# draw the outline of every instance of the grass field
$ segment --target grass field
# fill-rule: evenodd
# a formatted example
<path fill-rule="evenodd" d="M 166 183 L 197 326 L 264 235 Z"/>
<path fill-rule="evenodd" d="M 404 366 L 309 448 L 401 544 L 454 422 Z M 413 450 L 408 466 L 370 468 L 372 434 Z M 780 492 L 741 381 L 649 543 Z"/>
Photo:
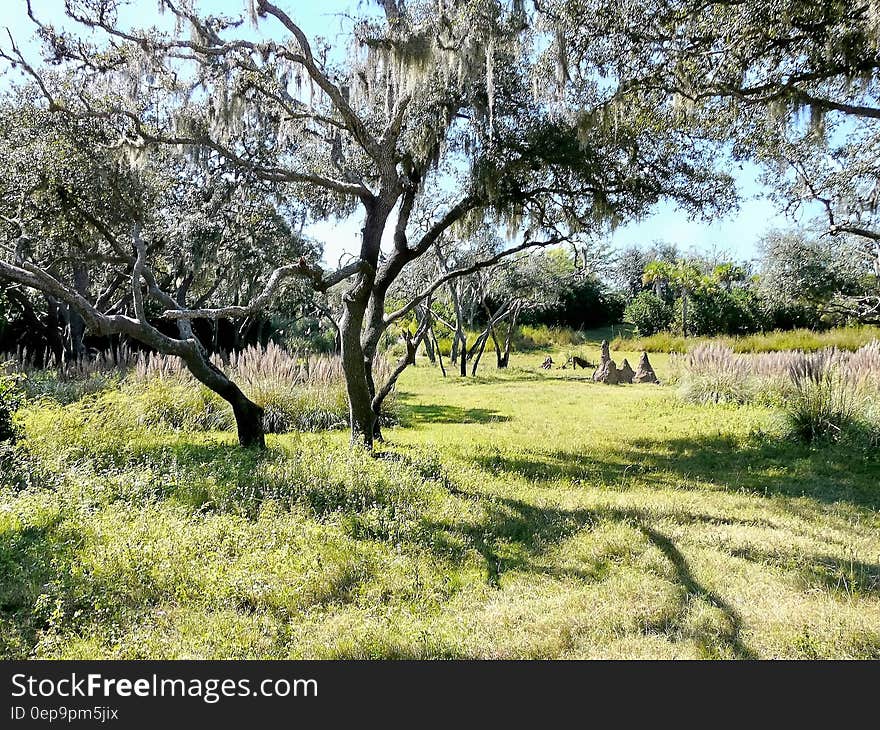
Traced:
<path fill-rule="evenodd" d="M 880 338 L 880 326 L 852 326 L 834 328 L 823 331 L 816 331 L 805 329 L 778 331 L 731 337 L 684 337 L 665 331 L 648 337 L 636 337 L 624 330 L 624 334 L 610 337 L 612 350 L 646 350 L 650 352 L 685 353 L 704 343 L 711 342 L 722 342 L 738 353 L 776 352 L 794 350 L 813 352 L 828 348 L 852 351 Z"/>
<path fill-rule="evenodd" d="M 5 657 L 123 658 L 452 657 L 507 658 L 880 658 L 880 460 L 875 453 L 835 444 L 812 448 L 784 440 L 775 412 L 759 407 L 704 407 L 682 404 L 672 388 L 644 385 L 611 387 L 589 382 L 589 371 L 539 370 L 542 354 L 514 355 L 515 368 L 498 374 L 491 362 L 476 379 L 443 378 L 424 364 L 406 371 L 398 388 L 403 424 L 388 431 L 379 459 L 347 450 L 345 433 L 271 435 L 269 453 L 261 457 L 232 448 L 228 433 L 191 434 L 118 422 L 85 407 L 42 405 L 23 413 L 27 452 L 6 457 L 0 501 L 0 650 Z M 666 356 L 651 356 L 662 379 Z M 597 359 L 594 342 L 579 351 Z"/>

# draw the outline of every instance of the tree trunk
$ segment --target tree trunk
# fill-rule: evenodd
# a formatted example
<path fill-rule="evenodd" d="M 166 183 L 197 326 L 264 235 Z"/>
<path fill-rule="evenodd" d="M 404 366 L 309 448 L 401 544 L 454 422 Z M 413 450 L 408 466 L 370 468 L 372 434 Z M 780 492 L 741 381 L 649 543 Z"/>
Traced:
<path fill-rule="evenodd" d="M 192 352 L 183 358 L 190 372 L 203 384 L 229 403 L 232 407 L 236 422 L 239 444 L 244 447 L 266 449 L 263 419 L 264 412 L 261 407 L 247 398 L 237 385 L 212 363 L 204 350 L 197 342 L 193 341 Z"/>
<path fill-rule="evenodd" d="M 492 339 L 496 355 L 496 363 L 498 368 L 502 368 L 502 352 L 496 334 L 494 327 L 497 321 L 503 316 L 507 309 L 507 305 L 501 308 L 497 314 L 493 316 L 491 311 L 484 298 L 483 306 L 488 318 L 489 331 Z"/>
<path fill-rule="evenodd" d="M 239 395 L 231 402 L 236 423 L 238 439 L 241 446 L 262 449 L 266 448 L 263 423 L 264 409 L 251 401 L 236 387 Z"/>
<path fill-rule="evenodd" d="M 459 360 L 460 372 L 460 377 L 467 377 L 467 359 L 468 353 L 466 336 L 463 331 L 460 336 Z"/>
<path fill-rule="evenodd" d="M 59 309 L 57 300 L 53 297 L 46 295 L 45 298 L 47 305 L 47 314 L 46 319 L 47 335 L 50 339 L 50 347 L 53 353 L 55 366 L 60 367 L 63 361 L 64 347 L 62 332 L 61 318 L 59 316 Z"/>
<path fill-rule="evenodd" d="M 69 309 L 69 352 L 74 361 L 78 360 L 84 356 L 85 352 L 84 338 L 85 332 L 85 324 L 81 316 L 75 310 Z M 74 288 L 77 293 L 88 298 L 89 274 L 87 266 L 82 263 L 75 263 L 72 271 Z"/>
<path fill-rule="evenodd" d="M 437 354 L 438 360 L 442 375 L 445 378 L 447 374 L 443 361 L 443 357 L 440 348 L 433 326 L 430 326 L 430 336 L 433 340 L 434 346 Z"/>
<path fill-rule="evenodd" d="M 373 371 L 373 359 L 365 359 L 365 373 L 372 407 L 374 414 L 372 435 L 373 433 L 373 440 L 380 442 L 384 440 L 382 434 L 380 421 L 381 407 L 381 403 L 384 398 L 384 394 L 381 398 L 377 399 L 377 391 Z"/>
<path fill-rule="evenodd" d="M 393 203 L 378 201 L 368 206 L 364 227 L 362 231 L 361 260 L 371 267 L 357 274 L 352 285 L 343 295 L 343 312 L 339 322 L 341 345 L 341 358 L 349 404 L 349 413 L 352 445 L 359 444 L 371 450 L 377 435 L 378 424 L 372 405 L 375 388 L 372 376 L 372 364 L 381 335 L 384 330 L 384 291 L 373 291 L 376 280 L 382 233 Z"/>
<path fill-rule="evenodd" d="M 429 321 L 425 320 L 420 326 L 414 337 L 410 335 L 408 331 L 404 335 L 406 351 L 389 378 L 378 393 L 374 393 L 372 404 L 377 424 L 383 402 L 393 389 L 399 377 L 408 366 L 415 364 L 417 350 L 421 342 L 426 336 L 429 326 Z"/>
<path fill-rule="evenodd" d="M 424 339 L 425 354 L 430 364 L 436 364 L 436 355 L 434 343 L 431 336 L 426 336 Z"/>
<path fill-rule="evenodd" d="M 341 357 L 350 409 L 351 444 L 359 443 L 369 448 L 373 446 L 374 418 L 363 350 L 361 343 L 361 330 L 366 302 L 358 301 L 353 296 L 345 302 L 343 317 L 340 323 L 341 345 Z"/>
<path fill-rule="evenodd" d="M 453 364 L 457 362 L 460 353 L 462 360 L 466 360 L 466 338 L 463 320 L 463 315 L 459 290 L 460 282 L 456 281 L 449 284 L 450 293 L 456 318 L 456 324 L 450 356 L 450 359 Z M 466 364 L 461 365 L 462 375 L 466 375 Z"/>
<path fill-rule="evenodd" d="M 489 338 L 489 333 L 491 330 L 491 323 L 488 328 L 481 334 L 478 340 L 475 353 L 472 358 L 473 363 L 472 366 L 471 375 L 475 376 L 482 356 Z"/>
<path fill-rule="evenodd" d="M 514 333 L 517 321 L 523 305 L 518 301 L 512 308 L 506 335 L 503 355 L 499 358 L 498 367 L 502 369 L 508 367 L 513 333 Z"/>

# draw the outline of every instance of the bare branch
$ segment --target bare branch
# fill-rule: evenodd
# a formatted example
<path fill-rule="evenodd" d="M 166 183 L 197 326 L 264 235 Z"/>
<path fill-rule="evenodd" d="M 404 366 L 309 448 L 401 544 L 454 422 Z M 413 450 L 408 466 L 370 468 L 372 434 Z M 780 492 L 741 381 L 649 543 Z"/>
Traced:
<path fill-rule="evenodd" d="M 218 308 L 196 309 L 175 308 L 164 311 L 161 317 L 169 319 L 187 319 L 202 318 L 207 319 L 236 318 L 245 317 L 261 310 L 273 299 L 284 280 L 292 277 L 308 280 L 316 291 L 323 292 L 366 268 L 367 264 L 360 259 L 329 274 L 325 274 L 318 266 L 309 266 L 302 258 L 297 264 L 283 266 L 276 269 L 268 279 L 265 289 L 247 306 L 230 306 Z"/>
<path fill-rule="evenodd" d="M 550 246 L 563 241 L 563 237 L 554 237 L 541 241 L 526 241 L 518 246 L 503 251 L 489 258 L 468 266 L 452 270 L 437 279 L 430 285 L 424 289 L 405 305 L 397 310 L 385 316 L 384 323 L 388 325 L 405 316 L 425 298 L 431 294 L 444 284 L 454 279 L 474 273 L 482 269 L 496 264 L 505 258 L 528 249 Z"/>

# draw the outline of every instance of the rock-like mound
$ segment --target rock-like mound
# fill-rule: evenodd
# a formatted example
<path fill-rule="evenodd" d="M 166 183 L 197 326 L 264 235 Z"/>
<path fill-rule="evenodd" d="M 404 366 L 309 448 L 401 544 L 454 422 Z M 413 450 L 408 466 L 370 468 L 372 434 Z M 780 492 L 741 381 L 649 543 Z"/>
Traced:
<path fill-rule="evenodd" d="M 622 364 L 617 373 L 618 383 L 625 384 L 629 384 L 633 382 L 633 378 L 635 374 L 627 359 L 624 359 Z"/>
<path fill-rule="evenodd" d="M 640 359 L 637 369 L 632 379 L 632 382 L 637 383 L 657 383 L 659 382 L 655 373 L 649 361 L 647 352 L 643 352 Z"/>
<path fill-rule="evenodd" d="M 615 362 L 611 359 L 608 342 L 603 339 L 602 346 L 600 363 L 592 377 L 595 382 L 600 382 L 608 384 L 618 384 L 618 371 Z"/>

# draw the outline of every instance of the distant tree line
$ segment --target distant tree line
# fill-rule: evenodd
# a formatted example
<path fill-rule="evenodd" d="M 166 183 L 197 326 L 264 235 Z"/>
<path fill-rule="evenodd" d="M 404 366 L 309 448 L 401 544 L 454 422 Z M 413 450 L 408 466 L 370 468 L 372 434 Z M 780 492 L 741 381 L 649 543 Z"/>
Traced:
<path fill-rule="evenodd" d="M 614 282 L 627 301 L 623 319 L 635 326 L 638 334 L 649 335 L 666 330 L 686 335 L 705 336 L 746 334 L 770 330 L 801 328 L 821 329 L 848 324 L 871 324 L 880 322 L 880 317 L 874 309 L 853 307 L 853 301 L 863 300 L 880 291 L 880 283 L 871 258 L 862 256 L 859 242 L 850 237 L 834 239 L 799 229 L 769 232 L 760 242 L 760 255 L 755 262 L 738 262 L 725 257 L 682 253 L 674 246 L 661 243 L 642 248 L 630 247 L 620 253 L 613 269 Z"/>

